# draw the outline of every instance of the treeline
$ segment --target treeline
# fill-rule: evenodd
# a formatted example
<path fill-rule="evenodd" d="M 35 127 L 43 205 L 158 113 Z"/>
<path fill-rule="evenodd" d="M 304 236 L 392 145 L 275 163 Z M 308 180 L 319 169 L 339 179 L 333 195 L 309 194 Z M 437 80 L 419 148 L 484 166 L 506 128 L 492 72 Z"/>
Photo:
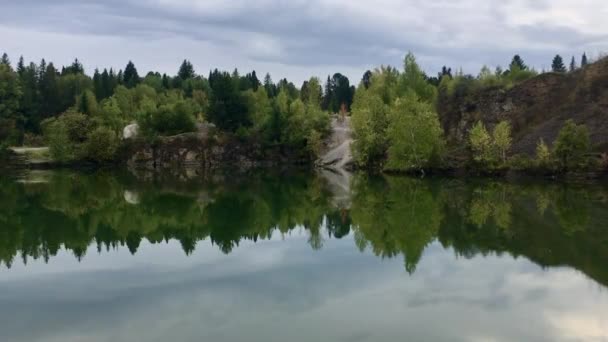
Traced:
<path fill-rule="evenodd" d="M 515 55 L 507 71 L 499 67 L 493 72 L 484 66 L 477 77 L 459 72 L 453 75 L 450 68 L 444 67 L 436 78 L 428 78 L 418 65 L 414 55 L 410 53 L 405 57 L 403 70 L 383 66 L 366 75 L 356 91 L 352 108 L 352 121 L 355 138 L 353 153 L 358 167 L 391 171 L 406 171 L 463 167 L 492 172 L 505 169 L 536 169 L 543 172 L 556 172 L 568 170 L 608 168 L 608 158 L 599 159 L 587 156 L 592 146 L 586 128 L 568 120 L 551 148 L 543 141 L 538 141 L 537 156 L 534 161 L 528 156 L 511 156 L 511 123 L 507 121 L 500 123 L 489 133 L 480 121 L 469 132 L 466 154 L 461 153 L 463 146 L 447 147 L 438 112 L 448 112 L 445 108 L 456 103 L 463 103 L 457 99 L 491 88 L 507 88 L 538 75 L 534 69 L 528 67 L 520 56 Z M 558 55 L 554 60 L 554 72 L 567 72 Z M 453 152 L 458 150 L 466 160 L 455 161 Z M 589 62 L 584 54 L 581 62 L 584 68 Z M 570 70 L 578 70 L 574 59 Z"/>
<path fill-rule="evenodd" d="M 483 67 L 476 77 L 444 66 L 437 76 L 430 77 L 419 67 L 413 54 L 406 55 L 403 71 L 384 66 L 372 71 L 366 71 L 356 89 L 345 75 L 337 73 L 322 83 L 320 79 L 313 77 L 298 87 L 284 78 L 274 83 L 269 73 L 260 80 L 255 71 L 242 75 L 236 69 L 231 73 L 214 69 L 205 77 L 197 73 L 188 59 L 182 63 L 175 76 L 151 72 L 142 77 L 133 63 L 129 61 L 124 70 L 95 70 L 92 77 L 85 74 L 83 65 L 78 60 L 60 69 L 45 61 L 26 64 L 21 57 L 14 69 L 6 53 L 0 60 L 0 150 L 11 145 L 49 145 L 54 159 L 67 162 L 84 159 L 101 162 L 112 160 L 121 144 L 122 129 L 129 124 L 138 122 L 140 134 L 149 139 L 156 137 L 197 131 L 201 125 L 215 126 L 219 132 L 233 135 L 243 139 L 255 139 L 266 146 L 280 146 L 308 154 L 312 160 L 321 149 L 324 139 L 330 132 L 330 113 L 351 113 L 356 140 L 353 147 L 358 167 L 404 170 L 446 167 L 446 147 L 437 112 L 444 113 L 461 99 L 489 88 L 507 88 L 538 75 L 537 71 L 529 67 L 519 55 L 514 56 L 508 69 Z M 483 166 L 506 167 L 508 148 L 500 147 L 503 157 Z M 556 56 L 552 61 L 553 72 L 567 72 L 562 57 Z M 569 70 L 574 71 L 589 64 L 587 57 L 583 55 L 579 64 L 573 57 Z M 471 144 L 469 161 L 478 166 L 483 165 L 475 155 L 475 149 Z"/>
<path fill-rule="evenodd" d="M 150 137 L 196 131 L 198 123 L 207 122 L 213 124 L 221 131 L 247 138 L 255 138 L 267 144 L 279 144 L 313 153 L 318 150 L 321 139 L 329 132 L 329 112 L 349 111 L 355 91 L 348 78 L 338 72 L 328 79 L 324 86 L 318 78 L 312 78 L 298 87 L 284 78 L 274 83 L 269 73 L 260 81 L 255 71 L 242 75 L 236 70 L 230 73 L 214 69 L 205 77 L 196 73 L 192 64 L 185 59 L 175 76 L 151 72 L 142 77 L 131 60 L 123 70 L 95 70 L 92 77 L 86 75 L 82 63 L 76 59 L 70 66 L 58 68 L 44 60 L 39 63 L 25 63 L 22 57 L 14 68 L 8 56 L 4 53 L 0 62 L 0 146 L 49 144 L 56 159 L 66 161 L 77 159 L 107 160 L 112 158 L 116 150 L 123 126 L 137 121 L 144 135 Z"/>

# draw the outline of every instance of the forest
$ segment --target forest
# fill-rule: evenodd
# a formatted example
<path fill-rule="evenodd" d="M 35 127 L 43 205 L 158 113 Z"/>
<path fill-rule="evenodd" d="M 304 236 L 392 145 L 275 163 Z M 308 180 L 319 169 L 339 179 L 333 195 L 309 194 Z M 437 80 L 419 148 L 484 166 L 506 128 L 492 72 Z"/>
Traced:
<path fill-rule="evenodd" d="M 141 77 L 133 62 L 129 61 L 123 70 L 95 70 L 92 76 L 86 75 L 84 65 L 77 59 L 69 66 L 56 67 L 52 62 L 26 63 L 22 56 L 14 66 L 7 53 L 0 59 L 0 155 L 10 146 L 49 146 L 53 159 L 62 162 L 85 160 L 99 163 L 112 162 L 122 143 L 122 128 L 132 123 L 138 123 L 142 137 L 152 141 L 158 137 L 197 131 L 201 124 L 212 124 L 220 133 L 235 136 L 245 141 L 253 139 L 267 146 L 282 146 L 306 152 L 314 161 L 331 131 L 330 118 L 331 114 L 351 115 L 355 141 L 352 148 L 357 168 L 393 171 L 445 169 L 455 166 L 439 118 L 438 108 L 449 106 L 453 99 L 466 93 L 491 88 L 510 88 L 540 73 L 527 65 L 519 55 L 514 55 L 507 69 L 483 67 L 476 77 L 444 66 L 437 76 L 429 76 L 422 70 L 412 53 L 405 57 L 402 70 L 387 65 L 366 71 L 357 85 L 339 72 L 324 81 L 314 76 L 299 87 L 285 79 L 274 82 L 268 73 L 261 80 L 255 71 L 245 73 L 211 70 L 206 78 L 197 72 L 190 61 L 184 60 L 173 76 L 152 71 Z M 469 133 L 465 166 L 483 170 L 498 170 L 510 168 L 557 170 L 599 168 L 597 159 L 587 158 L 590 150 L 589 134 L 584 126 L 568 122 L 555 142 L 538 141 L 536 158 L 511 155 L 511 123 L 506 120 L 489 131 L 480 121 Z M 572 72 L 589 64 L 587 56 L 583 54 L 579 64 L 573 56 L 568 68 L 559 54 L 553 59 L 551 72 L 560 73 Z"/>

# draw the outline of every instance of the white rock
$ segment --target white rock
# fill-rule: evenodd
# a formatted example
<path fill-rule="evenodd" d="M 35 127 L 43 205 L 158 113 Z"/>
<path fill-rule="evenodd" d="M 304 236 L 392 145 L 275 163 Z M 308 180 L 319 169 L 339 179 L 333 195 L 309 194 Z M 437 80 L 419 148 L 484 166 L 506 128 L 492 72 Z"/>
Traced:
<path fill-rule="evenodd" d="M 123 130 L 123 139 L 130 139 L 135 138 L 138 136 L 139 132 L 139 127 L 137 123 L 132 123 L 134 124 L 127 125 Z"/>

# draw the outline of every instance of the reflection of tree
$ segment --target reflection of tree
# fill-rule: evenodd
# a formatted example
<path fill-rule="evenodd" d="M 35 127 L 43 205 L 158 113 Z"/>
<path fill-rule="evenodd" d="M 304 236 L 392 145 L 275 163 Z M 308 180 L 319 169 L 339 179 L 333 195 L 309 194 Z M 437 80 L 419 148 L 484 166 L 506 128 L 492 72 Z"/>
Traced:
<path fill-rule="evenodd" d="M 137 206 L 124 200 L 124 179 L 103 173 L 89 175 L 65 172 L 53 173 L 48 184 L 20 184 L 6 178 L 0 179 L 0 260 L 10 265 L 18 253 L 23 255 L 24 263 L 30 257 L 36 259 L 42 257 L 47 260 L 62 248 L 71 250 L 78 259 L 83 258 L 89 245 L 95 241 L 98 251 L 125 245 L 133 254 L 137 251 L 143 239 L 156 243 L 171 240 L 178 240 L 187 254 L 192 253 L 198 241 L 208 238 L 227 254 L 244 239 L 256 240 L 270 238 L 274 229 L 286 233 L 300 225 L 312 232 L 315 239 L 320 237 L 325 215 L 329 212 L 329 194 L 322 180 L 298 174 L 280 178 L 255 176 L 251 179 L 239 178 L 230 182 L 205 182 L 189 188 L 179 185 L 174 188 L 164 185 L 133 185 L 140 187 L 140 200 Z M 336 229 L 334 236 L 344 236 L 349 233 L 343 225 L 332 227 Z M 205 196 L 201 195 L 194 189 L 205 189 Z M 321 246 L 315 241 L 310 241 L 316 246 Z"/>
<path fill-rule="evenodd" d="M 487 224 L 489 218 L 492 217 L 497 226 L 506 230 L 511 226 L 511 203 L 509 197 L 509 187 L 504 184 L 493 183 L 484 185 L 484 186 L 473 191 L 473 196 L 470 207 L 469 214 L 469 220 L 480 229 Z"/>
<path fill-rule="evenodd" d="M 84 257 L 90 245 L 95 244 L 99 252 L 125 246 L 132 253 L 136 253 L 143 242 L 160 243 L 171 240 L 178 241 L 186 254 L 192 254 L 200 240 L 208 240 L 228 254 L 244 240 L 256 241 L 270 238 L 275 233 L 288 234 L 298 227 L 305 229 L 312 249 L 322 248 L 326 238 L 343 238 L 351 233 L 356 247 L 363 251 L 369 249 L 377 256 L 403 258 L 407 272 L 414 272 L 427 246 L 437 238 L 445 248 L 452 247 L 458 256 L 470 257 L 495 253 L 526 257 L 543 266 L 568 265 L 578 268 L 604 284 L 608 284 L 608 231 L 604 228 L 608 219 L 608 211 L 603 200 L 608 192 L 600 187 L 575 187 L 551 184 L 515 184 L 479 181 L 474 182 L 423 180 L 401 177 L 354 176 L 352 206 L 349 210 L 331 207 L 331 195 L 322 179 L 304 174 L 277 176 L 252 175 L 246 178 L 237 177 L 214 181 L 200 181 L 194 184 L 144 183 L 114 175 L 55 172 L 47 184 L 21 184 L 0 177 L 0 261 L 10 266 L 19 256 L 25 263 L 30 258 L 48 260 L 62 249 L 68 249 L 78 260 Z M 137 190 L 140 204 L 127 203 L 124 198 L 124 189 Z"/>
<path fill-rule="evenodd" d="M 440 202 L 434 198 L 426 182 L 409 178 L 391 178 L 385 180 L 375 179 L 368 180 L 363 178 L 357 179 L 354 184 L 355 195 L 353 199 L 352 213 L 355 229 L 361 233 L 369 243 L 375 254 L 384 257 L 393 257 L 399 254 L 404 255 L 406 268 L 409 273 L 414 272 L 426 246 L 435 239 L 442 218 L 442 214 Z"/>

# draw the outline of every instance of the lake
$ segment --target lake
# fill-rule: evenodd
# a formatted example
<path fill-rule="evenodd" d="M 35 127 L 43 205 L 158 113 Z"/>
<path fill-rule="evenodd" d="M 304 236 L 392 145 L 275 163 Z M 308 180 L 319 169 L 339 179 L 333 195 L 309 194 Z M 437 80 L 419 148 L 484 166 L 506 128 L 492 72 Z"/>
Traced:
<path fill-rule="evenodd" d="M 514 183 L 486 180 L 428 179 L 355 175 L 349 178 L 329 173 L 307 173 L 177 176 L 115 172 L 81 173 L 55 170 L 0 177 L 0 341 L 12 341 L 396 341 L 608 341 L 608 184 Z"/>

